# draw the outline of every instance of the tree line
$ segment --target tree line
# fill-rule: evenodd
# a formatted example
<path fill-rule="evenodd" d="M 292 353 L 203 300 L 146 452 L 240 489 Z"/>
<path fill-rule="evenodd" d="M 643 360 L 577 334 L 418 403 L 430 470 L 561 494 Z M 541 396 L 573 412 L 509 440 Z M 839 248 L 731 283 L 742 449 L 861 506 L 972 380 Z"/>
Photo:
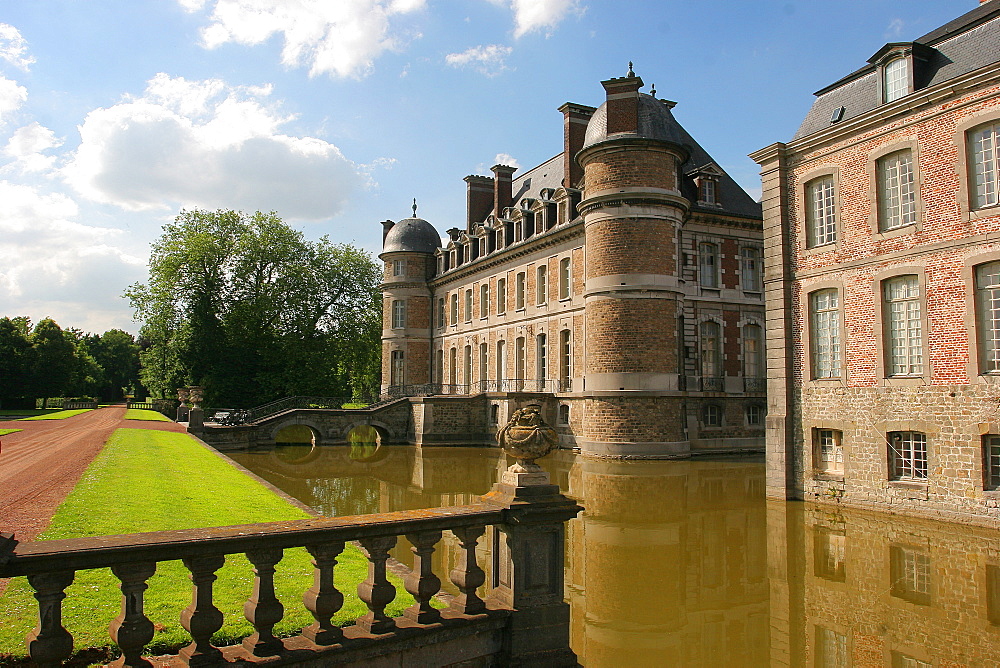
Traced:
<path fill-rule="evenodd" d="M 198 385 L 205 387 L 205 404 L 211 407 L 248 407 L 291 395 L 341 396 L 362 399 L 376 394 L 380 380 L 381 270 L 368 253 L 352 245 L 332 242 L 326 236 L 312 242 L 282 221 L 275 213 L 194 210 L 181 212 L 151 247 L 148 282 L 132 285 L 126 293 L 141 325 L 140 380 L 155 397 L 172 397 L 177 386 Z"/>
<path fill-rule="evenodd" d="M 143 392 L 139 379 L 139 345 L 130 333 L 114 328 L 101 334 L 87 333 L 75 328 L 63 329 L 52 319 L 46 318 L 33 325 L 28 317 L 0 317 L 0 406 L 7 408 L 34 408 L 36 398 L 63 397 L 90 397 L 108 401 L 118 401 L 126 395 Z"/>

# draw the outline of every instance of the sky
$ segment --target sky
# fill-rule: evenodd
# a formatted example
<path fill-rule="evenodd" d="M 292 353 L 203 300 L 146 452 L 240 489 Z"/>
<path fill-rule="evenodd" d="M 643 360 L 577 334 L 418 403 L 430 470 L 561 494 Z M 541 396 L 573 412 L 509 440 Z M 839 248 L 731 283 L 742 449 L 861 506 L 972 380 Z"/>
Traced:
<path fill-rule="evenodd" d="M 95 332 L 118 328 L 135 333 L 140 329 L 122 292 L 145 279 L 150 244 L 182 209 L 272 210 L 311 240 L 324 235 L 379 253 L 383 220 L 409 217 L 411 201 L 440 232 L 465 223 L 465 175 L 486 173 L 498 162 L 528 169 L 562 152 L 562 103 L 598 105 L 605 99 L 600 80 L 626 75 L 629 62 L 658 97 L 678 102 L 673 115 L 741 186 L 759 199 L 759 172 L 747 153 L 792 137 L 818 90 L 861 66 L 886 42 L 912 40 L 977 6 L 977 0 L 722 1 L 496 0 L 0 0 L 0 316 L 53 317 L 60 325 Z"/>

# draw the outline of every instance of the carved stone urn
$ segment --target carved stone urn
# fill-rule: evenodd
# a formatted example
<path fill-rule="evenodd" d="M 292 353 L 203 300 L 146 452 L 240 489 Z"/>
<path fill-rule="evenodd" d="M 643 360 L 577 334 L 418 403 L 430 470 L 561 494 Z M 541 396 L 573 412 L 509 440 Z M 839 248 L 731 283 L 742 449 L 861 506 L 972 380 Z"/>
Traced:
<path fill-rule="evenodd" d="M 204 388 L 200 386 L 190 386 L 189 391 L 190 403 L 192 408 L 201 409 L 200 403 L 203 401 L 203 394 Z"/>
<path fill-rule="evenodd" d="M 177 396 L 178 400 L 182 406 L 185 405 L 189 398 L 190 394 L 189 388 L 185 387 L 177 388 Z"/>
<path fill-rule="evenodd" d="M 497 436 L 498 443 L 506 453 L 518 460 L 508 470 L 516 473 L 534 473 L 542 470 L 534 461 L 550 453 L 558 444 L 558 433 L 544 421 L 541 415 L 541 407 L 536 404 L 531 404 L 514 412 L 509 422 L 498 431 Z"/>

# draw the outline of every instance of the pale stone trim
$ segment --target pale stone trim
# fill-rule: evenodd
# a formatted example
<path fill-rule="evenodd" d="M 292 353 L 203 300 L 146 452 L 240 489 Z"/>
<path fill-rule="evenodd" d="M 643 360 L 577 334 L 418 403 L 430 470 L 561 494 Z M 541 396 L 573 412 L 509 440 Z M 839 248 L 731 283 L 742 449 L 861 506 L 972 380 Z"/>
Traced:
<path fill-rule="evenodd" d="M 1000 109 L 992 106 L 973 113 L 957 124 L 952 139 L 957 151 L 957 158 L 955 166 L 955 172 L 958 177 L 959 189 L 957 199 L 963 221 L 972 221 L 992 217 L 1000 216 L 1000 205 L 996 205 L 977 209 L 972 208 L 970 180 L 972 176 L 969 169 L 970 165 L 970 158 L 968 151 L 967 133 L 975 127 L 994 121 L 1000 120 Z"/>
<path fill-rule="evenodd" d="M 899 385 L 928 385 L 933 377 L 932 361 L 929 352 L 928 342 L 930 333 L 928 314 L 927 285 L 926 270 L 922 263 L 889 267 L 876 273 L 872 278 L 872 295 L 874 299 L 874 312 L 873 327 L 876 349 L 876 385 L 881 387 Z M 892 377 L 886 374 L 886 357 L 887 353 L 883 286 L 886 281 L 905 275 L 916 275 L 920 291 L 923 370 L 920 375 Z M 898 429 L 892 429 L 888 431 L 898 431 Z"/>
<path fill-rule="evenodd" d="M 922 193 L 923 187 L 923 171 L 920 165 L 920 149 L 917 135 L 914 135 L 878 146 L 869 152 L 867 169 L 869 178 L 868 200 L 872 205 L 869 216 L 869 227 L 874 239 L 886 239 L 918 232 L 922 229 L 925 215 Z M 904 150 L 910 151 L 914 182 L 916 222 L 890 230 L 881 230 L 879 217 L 881 208 L 878 196 L 879 186 L 878 161 L 885 156 Z"/>
<path fill-rule="evenodd" d="M 799 258 L 803 258 L 820 253 L 833 252 L 839 249 L 843 241 L 844 231 L 841 202 L 842 198 L 840 175 L 840 166 L 832 164 L 828 164 L 816 167 L 795 177 L 797 182 L 795 196 L 796 229 L 798 237 L 796 244 Z M 836 222 L 836 238 L 834 242 L 812 247 L 808 246 L 809 230 L 807 193 L 809 184 L 815 180 L 828 176 L 832 177 L 834 186 L 834 214 Z"/>

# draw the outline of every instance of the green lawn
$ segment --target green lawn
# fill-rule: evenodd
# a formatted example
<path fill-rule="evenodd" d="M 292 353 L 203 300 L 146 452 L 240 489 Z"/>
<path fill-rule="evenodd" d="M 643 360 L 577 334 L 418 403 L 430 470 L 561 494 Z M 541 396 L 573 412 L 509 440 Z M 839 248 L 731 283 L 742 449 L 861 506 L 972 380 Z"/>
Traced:
<path fill-rule="evenodd" d="M 157 411 L 144 409 L 136 409 L 127 409 L 123 419 L 132 420 L 155 421 L 171 421 L 166 417 Z"/>
<path fill-rule="evenodd" d="M 22 421 L 33 420 L 43 420 L 64 419 L 87 412 L 94 409 L 75 409 L 71 410 L 62 410 L 52 413 L 37 415 L 32 417 L 22 418 Z"/>
<path fill-rule="evenodd" d="M 307 514 L 229 465 L 185 434 L 139 429 L 118 429 L 56 513 L 51 525 L 40 539 L 60 539 L 161 530 L 192 528 L 307 518 Z M 64 602 L 64 624 L 74 637 L 75 649 L 112 646 L 107 630 L 109 622 L 119 613 L 120 597 L 117 579 L 106 569 L 78 572 Z M 158 630 L 146 653 L 170 653 L 191 640 L 179 623 L 180 611 L 190 603 L 191 587 L 186 570 L 179 561 L 160 562 L 157 572 L 149 581 L 145 611 Z M 215 637 L 216 644 L 232 644 L 253 631 L 242 615 L 242 606 L 252 591 L 251 567 L 244 555 L 230 555 L 215 584 L 215 604 L 225 613 L 225 625 Z M 313 569 L 305 549 L 287 550 L 275 578 L 277 593 L 286 608 L 285 618 L 275 629 L 279 634 L 292 635 L 313 621 L 300 599 L 311 583 Z M 24 637 L 36 623 L 37 607 L 25 578 L 15 578 L 0 600 L 0 662 L 25 655 Z M 349 545 L 338 561 L 335 578 L 347 601 L 335 619 L 343 625 L 367 611 L 354 592 L 367 573 L 367 562 L 356 547 Z M 395 616 L 414 602 L 397 579 L 392 579 L 400 594 L 388 611 Z"/>
<path fill-rule="evenodd" d="M 23 430 L 20 429 L 0 429 L 0 436 L 6 435 L 8 434 L 18 432 Z"/>
<path fill-rule="evenodd" d="M 0 409 L 0 420 L 5 416 L 15 416 L 19 417 L 28 416 L 34 416 L 51 414 L 61 409 L 51 408 L 53 409 Z"/>

